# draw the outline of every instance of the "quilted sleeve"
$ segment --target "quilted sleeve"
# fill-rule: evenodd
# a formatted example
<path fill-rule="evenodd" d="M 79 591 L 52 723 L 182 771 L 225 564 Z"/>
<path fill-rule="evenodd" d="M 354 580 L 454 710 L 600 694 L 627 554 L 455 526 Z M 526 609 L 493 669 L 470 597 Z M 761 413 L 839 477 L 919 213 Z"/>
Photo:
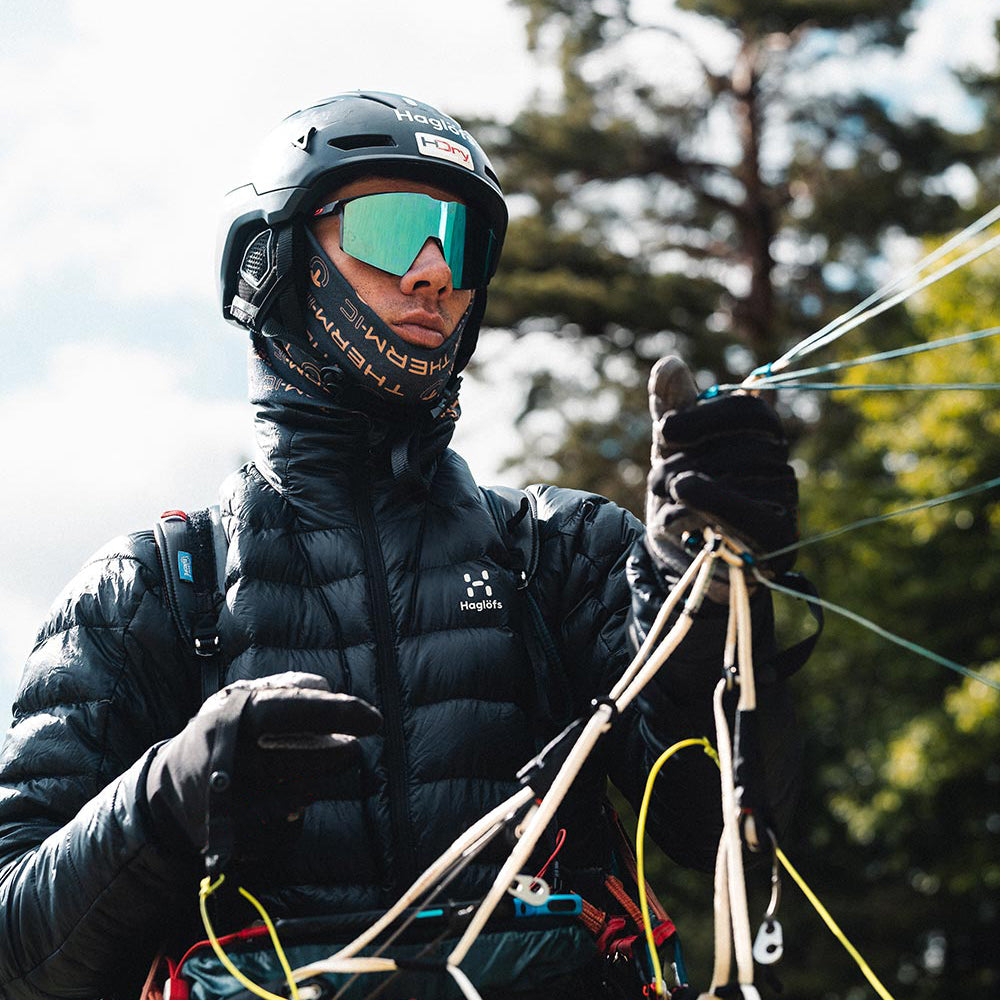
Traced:
<path fill-rule="evenodd" d="M 0 996 L 14 998 L 117 996 L 135 992 L 164 931 L 188 905 L 198 886 L 195 865 L 156 841 L 142 807 L 144 777 L 157 742 L 174 734 L 196 708 L 191 695 L 198 690 L 160 597 L 152 535 L 147 533 L 116 541 L 89 562 L 56 601 L 26 665 L 14 710 L 14 720 L 0 753 Z"/>

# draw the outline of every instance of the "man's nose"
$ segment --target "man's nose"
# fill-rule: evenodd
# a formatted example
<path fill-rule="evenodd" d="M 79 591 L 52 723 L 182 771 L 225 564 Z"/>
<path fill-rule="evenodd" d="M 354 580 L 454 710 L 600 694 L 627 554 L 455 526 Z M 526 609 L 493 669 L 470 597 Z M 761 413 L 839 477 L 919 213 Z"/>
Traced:
<path fill-rule="evenodd" d="M 408 294 L 427 291 L 439 296 L 449 294 L 453 291 L 452 272 L 444 257 L 438 241 L 429 237 L 405 274 L 401 278 L 401 290 Z"/>

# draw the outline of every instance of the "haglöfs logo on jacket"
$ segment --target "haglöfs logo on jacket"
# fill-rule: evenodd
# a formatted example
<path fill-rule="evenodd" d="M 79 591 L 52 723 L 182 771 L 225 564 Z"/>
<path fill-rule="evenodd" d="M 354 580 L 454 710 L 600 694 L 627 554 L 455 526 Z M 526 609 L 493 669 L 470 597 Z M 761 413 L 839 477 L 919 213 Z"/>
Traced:
<path fill-rule="evenodd" d="M 477 577 L 469 573 L 464 573 L 464 581 L 466 585 L 466 595 L 472 600 L 462 600 L 459 605 L 460 610 L 481 612 L 486 610 L 503 609 L 502 601 L 493 598 L 493 590 L 490 581 L 489 571 L 484 569 Z"/>

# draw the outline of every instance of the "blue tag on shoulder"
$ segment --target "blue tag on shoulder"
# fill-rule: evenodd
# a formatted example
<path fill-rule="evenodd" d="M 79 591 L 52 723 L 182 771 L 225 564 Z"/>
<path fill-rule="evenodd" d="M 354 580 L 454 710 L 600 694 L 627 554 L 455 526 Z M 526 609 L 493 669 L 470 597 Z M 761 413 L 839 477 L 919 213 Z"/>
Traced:
<path fill-rule="evenodd" d="M 193 561 L 190 553 L 185 551 L 178 551 L 178 567 L 180 579 L 193 583 Z"/>

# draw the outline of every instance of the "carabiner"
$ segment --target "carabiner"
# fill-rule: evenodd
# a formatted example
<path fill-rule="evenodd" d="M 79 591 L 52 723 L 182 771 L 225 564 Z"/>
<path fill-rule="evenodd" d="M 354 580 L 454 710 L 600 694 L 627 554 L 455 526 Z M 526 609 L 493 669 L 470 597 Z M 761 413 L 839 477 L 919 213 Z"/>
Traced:
<path fill-rule="evenodd" d="M 548 900 L 550 893 L 550 887 L 544 879 L 522 873 L 515 876 L 507 891 L 516 898 L 532 906 L 540 906 Z"/>

